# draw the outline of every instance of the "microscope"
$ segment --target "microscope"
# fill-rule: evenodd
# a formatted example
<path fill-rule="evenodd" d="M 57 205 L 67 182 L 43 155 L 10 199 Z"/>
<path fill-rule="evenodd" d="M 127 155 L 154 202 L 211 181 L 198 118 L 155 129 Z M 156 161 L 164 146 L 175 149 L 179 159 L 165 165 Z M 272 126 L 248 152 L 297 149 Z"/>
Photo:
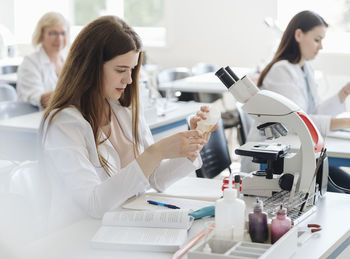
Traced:
<path fill-rule="evenodd" d="M 255 171 L 248 174 L 242 181 L 242 194 L 262 196 L 268 197 L 283 190 L 287 190 L 296 193 L 301 192 L 305 194 L 311 191 L 313 195 L 316 190 L 316 181 L 321 194 L 325 193 L 327 187 L 328 167 L 328 161 L 326 157 L 322 156 L 323 161 L 317 161 L 324 146 L 323 139 L 318 130 L 307 114 L 302 111 L 298 106 L 287 98 L 274 92 L 265 90 L 261 90 L 246 76 L 240 79 L 237 76 L 229 67 L 218 69 L 215 74 L 228 89 L 238 102 L 243 103 L 242 109 L 250 116 L 259 123 L 258 129 L 264 132 L 267 139 L 274 139 L 282 136 L 286 136 L 289 130 L 296 134 L 300 142 L 300 148 L 295 152 L 291 152 L 291 145 L 273 142 L 248 142 L 234 151 L 239 155 L 253 157 L 253 162 L 267 164 L 266 169 L 261 171 Z"/>

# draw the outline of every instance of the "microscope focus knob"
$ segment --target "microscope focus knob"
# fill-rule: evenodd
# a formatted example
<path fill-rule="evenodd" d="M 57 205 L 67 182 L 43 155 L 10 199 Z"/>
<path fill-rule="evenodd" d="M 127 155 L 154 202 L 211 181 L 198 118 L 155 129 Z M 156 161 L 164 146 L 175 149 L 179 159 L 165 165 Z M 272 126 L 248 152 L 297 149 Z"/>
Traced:
<path fill-rule="evenodd" d="M 286 173 L 282 175 L 281 176 L 279 180 L 279 185 L 282 190 L 290 191 L 292 188 L 294 179 L 294 175 L 289 173 Z"/>

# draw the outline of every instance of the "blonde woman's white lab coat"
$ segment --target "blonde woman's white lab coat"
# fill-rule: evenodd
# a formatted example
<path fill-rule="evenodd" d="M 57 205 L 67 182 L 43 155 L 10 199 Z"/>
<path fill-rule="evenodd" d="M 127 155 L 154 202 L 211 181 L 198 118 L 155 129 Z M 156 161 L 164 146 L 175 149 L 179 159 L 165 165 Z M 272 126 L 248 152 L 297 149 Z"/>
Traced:
<path fill-rule="evenodd" d="M 107 211 L 118 207 L 129 198 L 143 192 L 151 186 L 160 191 L 164 190 L 171 184 L 192 172 L 201 166 L 201 159 L 196 159 L 193 163 L 185 158 L 163 160 L 147 180 L 138 164 L 136 159 L 121 170 L 118 152 L 113 147 L 109 140 L 99 145 L 99 149 L 112 167 L 112 177 L 108 177 L 107 173 L 100 165 L 91 126 L 76 108 L 70 107 L 59 112 L 54 118 L 51 124 L 47 129 L 47 121 L 43 127 L 42 134 L 41 166 L 49 176 L 52 190 L 49 224 L 51 229 L 64 226 L 88 215 L 99 218 Z M 123 130 L 127 137 L 132 141 L 131 111 L 127 108 L 123 107 L 117 102 L 110 102 L 113 111 L 118 119 Z M 149 128 L 146 124 L 142 115 L 139 124 L 140 148 L 141 153 L 154 142 Z"/>
<path fill-rule="evenodd" d="M 55 69 L 55 65 L 51 62 L 44 49 L 41 46 L 37 51 L 28 56 L 27 55 L 24 59 L 18 70 L 18 76 L 17 83 L 16 87 L 19 100 L 27 102 L 37 106 L 41 106 L 40 99 L 41 99 L 41 95 L 49 91 L 53 91 L 55 89 L 58 79 Z"/>
<path fill-rule="evenodd" d="M 268 90 L 278 93 L 288 98 L 298 105 L 302 110 L 307 111 L 308 105 L 307 85 L 304 76 L 304 72 L 298 64 L 293 64 L 286 60 L 281 60 L 274 64 L 264 78 L 261 89 Z M 324 100 L 321 99 L 317 91 L 318 86 L 314 77 L 314 71 L 309 61 L 306 61 L 304 65 L 304 70 L 307 75 L 308 81 L 314 102 L 315 102 L 315 107 L 309 116 L 315 124 L 324 138 L 330 131 L 330 124 L 331 118 L 346 110 L 345 104 L 340 102 L 338 94 L 330 97 Z M 248 134 L 247 141 L 263 141 L 264 137 L 260 136 L 256 128 L 257 124 L 254 122 Z M 242 162 L 241 171 L 248 172 L 257 169 L 256 165 L 252 167 L 251 159 L 242 158 Z"/>

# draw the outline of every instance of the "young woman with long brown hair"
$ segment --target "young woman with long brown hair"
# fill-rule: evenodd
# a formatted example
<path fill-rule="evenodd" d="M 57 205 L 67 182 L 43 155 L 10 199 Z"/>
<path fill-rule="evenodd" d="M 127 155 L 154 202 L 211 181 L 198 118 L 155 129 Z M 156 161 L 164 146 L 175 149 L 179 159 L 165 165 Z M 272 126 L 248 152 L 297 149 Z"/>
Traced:
<path fill-rule="evenodd" d="M 142 57 L 142 49 L 140 37 L 122 20 L 113 16 L 105 16 L 93 21 L 84 28 L 73 43 L 55 91 L 43 117 L 41 136 L 42 136 L 42 168 L 49 174 L 52 185 L 52 196 L 50 216 L 51 223 L 56 227 L 73 221 L 85 215 L 100 217 L 108 210 L 118 207 L 129 198 L 144 191 L 150 186 L 161 191 L 171 184 L 192 172 L 202 164 L 197 153 L 209 139 L 210 133 L 202 134 L 194 129 L 198 121 L 205 118 L 206 107 L 202 107 L 200 112 L 190 120 L 191 130 L 179 133 L 154 143 L 150 131 L 140 110 L 138 91 L 138 78 Z"/>
<path fill-rule="evenodd" d="M 260 76 L 258 82 L 258 86 L 262 89 L 276 92 L 288 98 L 294 102 L 302 109 L 308 113 L 324 137 L 328 135 L 331 130 L 350 128 L 350 118 L 335 118 L 336 115 L 345 111 L 345 100 L 350 93 L 350 83 L 346 84 L 338 93 L 322 101 L 317 92 L 318 86 L 314 77 L 314 71 L 311 65 L 310 61 L 314 59 L 322 48 L 322 40 L 324 39 L 328 25 L 322 17 L 316 13 L 311 11 L 302 11 L 294 16 L 287 26 L 284 32 L 279 46 L 271 62 L 265 67 Z M 346 172 L 330 166 L 330 174 L 332 179 L 339 185 L 350 189 L 350 177 Z M 257 132 L 256 127 L 252 127 L 247 137 L 248 141 L 258 141 L 262 139 Z M 249 170 L 250 165 L 246 160 L 242 162 L 242 170 Z M 328 185 L 330 191 L 341 191 L 332 185 Z"/>

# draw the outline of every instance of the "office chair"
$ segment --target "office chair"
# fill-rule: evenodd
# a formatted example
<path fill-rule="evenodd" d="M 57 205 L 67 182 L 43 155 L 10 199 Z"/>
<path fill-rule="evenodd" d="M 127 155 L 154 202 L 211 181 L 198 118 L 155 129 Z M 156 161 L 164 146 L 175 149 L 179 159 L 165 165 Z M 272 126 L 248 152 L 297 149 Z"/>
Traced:
<path fill-rule="evenodd" d="M 4 66 L 0 67 L 0 74 L 8 74 L 17 73 L 18 67 L 17 65 L 7 65 L 9 66 Z"/>
<path fill-rule="evenodd" d="M 17 99 L 17 95 L 16 91 L 13 86 L 9 85 L 5 83 L 0 83 L 0 102 L 7 101 L 16 101 Z"/>
<path fill-rule="evenodd" d="M 237 126 L 237 138 L 240 145 L 242 145 L 246 143 L 247 137 L 250 129 L 253 123 L 253 119 L 249 117 L 249 116 L 242 108 L 243 104 L 237 102 L 236 105 L 236 109 L 238 113 L 239 118 L 239 122 Z"/>
<path fill-rule="evenodd" d="M 192 75 L 189 69 L 185 67 L 176 67 L 178 68 L 173 68 L 165 69 L 159 72 L 157 76 L 157 82 L 158 84 L 170 82 L 177 80 L 183 79 Z M 191 92 L 181 92 L 181 94 L 178 98 L 179 101 L 188 101 L 197 99 L 196 94 Z M 160 92 L 163 97 L 166 95 L 170 94 L 172 90 L 168 90 L 166 94 L 165 93 L 164 91 L 160 91 Z"/>
<path fill-rule="evenodd" d="M 0 102 L 0 120 L 2 119 L 6 119 L 18 116 L 36 112 L 39 111 L 39 108 L 29 103 L 25 102 L 8 101 L 6 102 Z"/>
<path fill-rule="evenodd" d="M 11 174 L 9 189 L 9 194 L 18 199 L 21 199 L 27 203 L 27 209 L 28 214 L 24 214 L 22 220 L 26 219 L 31 216 L 30 224 L 35 227 L 31 231 L 29 238 L 35 238 L 44 233 L 46 229 L 51 197 L 51 188 L 47 174 L 40 169 L 38 161 L 25 161 L 16 166 L 10 173 Z"/>
<path fill-rule="evenodd" d="M 197 177 L 206 178 L 212 178 L 220 174 L 223 170 L 227 168 L 230 170 L 231 160 L 224 131 L 222 119 L 219 119 L 218 123 L 218 129 L 212 133 L 210 139 L 200 152 L 203 163 L 202 167 L 196 171 Z"/>

